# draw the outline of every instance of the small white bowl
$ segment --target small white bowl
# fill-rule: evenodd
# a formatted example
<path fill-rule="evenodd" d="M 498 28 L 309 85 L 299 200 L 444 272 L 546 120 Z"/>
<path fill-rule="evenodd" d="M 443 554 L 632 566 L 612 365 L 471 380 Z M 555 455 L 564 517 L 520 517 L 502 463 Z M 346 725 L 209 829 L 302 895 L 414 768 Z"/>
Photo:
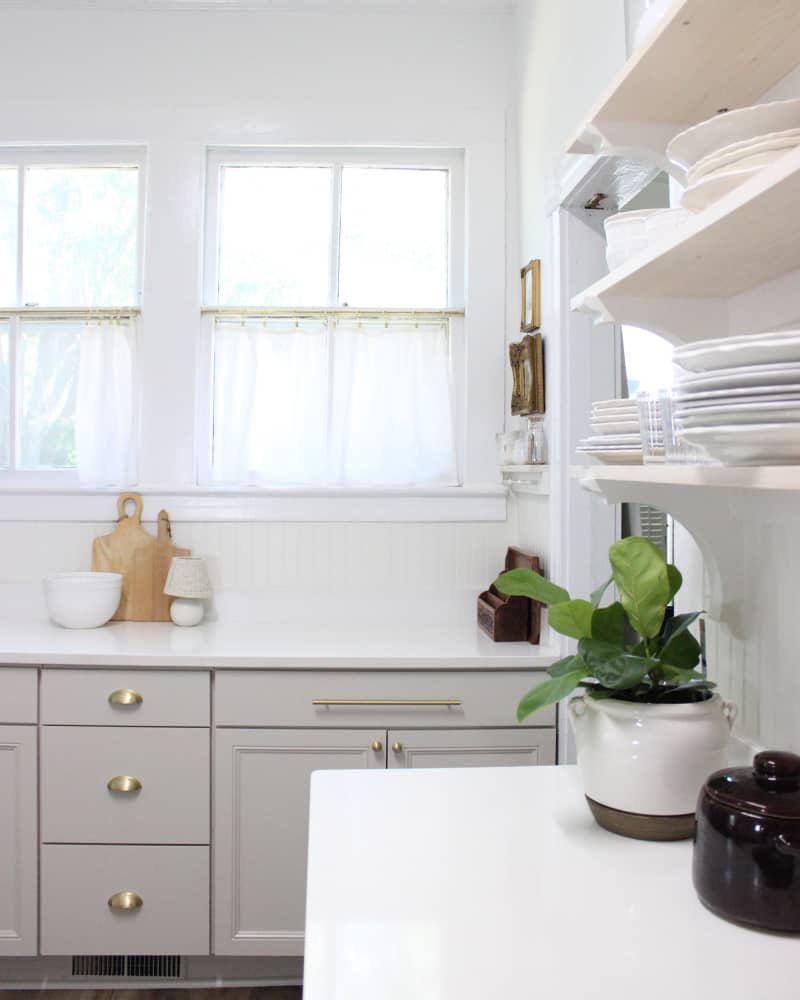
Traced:
<path fill-rule="evenodd" d="M 122 575 L 117 573 L 85 572 L 61 572 L 45 578 L 43 584 L 46 604 L 49 616 L 55 623 L 67 628 L 95 628 L 103 625 L 113 616 L 119 604 L 122 586 Z"/>

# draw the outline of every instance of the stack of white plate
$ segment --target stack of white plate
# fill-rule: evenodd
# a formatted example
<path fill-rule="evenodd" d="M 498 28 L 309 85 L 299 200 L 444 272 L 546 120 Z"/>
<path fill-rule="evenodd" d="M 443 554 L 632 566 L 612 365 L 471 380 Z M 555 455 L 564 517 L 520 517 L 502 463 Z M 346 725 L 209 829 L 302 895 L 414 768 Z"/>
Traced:
<path fill-rule="evenodd" d="M 582 440 L 577 451 L 609 464 L 642 464 L 642 450 L 637 400 L 621 399 L 593 402 L 590 420 L 592 435 Z"/>
<path fill-rule="evenodd" d="M 686 171 L 687 186 L 681 199 L 681 206 L 694 212 L 701 211 L 784 155 L 800 145 L 800 100 L 796 99 L 742 108 L 720 114 L 677 135 L 667 146 L 667 155 L 671 161 Z"/>
<path fill-rule="evenodd" d="M 704 449 L 710 457 L 729 465 L 800 464 L 800 330 L 794 330 L 733 337 L 699 342 L 675 349 L 674 360 L 684 371 L 676 375 L 674 411 L 675 430 L 679 438 Z"/>
<path fill-rule="evenodd" d="M 691 212 L 681 208 L 657 208 L 620 212 L 605 219 L 604 224 L 607 244 L 606 249 L 606 258 L 609 269 L 613 270 L 632 257 L 676 232 L 693 217 Z"/>

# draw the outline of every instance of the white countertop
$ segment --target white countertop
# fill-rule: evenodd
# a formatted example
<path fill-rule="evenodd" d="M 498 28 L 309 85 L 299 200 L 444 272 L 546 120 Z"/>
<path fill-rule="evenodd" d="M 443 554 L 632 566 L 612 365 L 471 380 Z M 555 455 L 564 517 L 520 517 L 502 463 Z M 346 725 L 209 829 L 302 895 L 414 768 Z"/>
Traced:
<path fill-rule="evenodd" d="M 474 623 L 429 625 L 415 629 L 405 626 L 367 625 L 348 629 L 298 624 L 245 624 L 212 622 L 191 628 L 181 628 L 168 623 L 113 622 L 97 629 L 67 630 L 44 620 L 0 623 L 0 664 L 106 665 L 184 668 L 200 667 L 256 668 L 260 667 L 381 669 L 416 668 L 467 669 L 545 667 L 559 657 L 555 649 L 523 643 L 493 643 Z"/>
<path fill-rule="evenodd" d="M 587 809 L 575 767 L 316 772 L 312 778 L 304 999 L 312 1000 L 519 1000 L 545 996 L 566 1000 L 734 1000 L 796 1000 L 799 938 L 747 930 L 712 915 L 697 900 L 691 881 L 691 842 L 653 843 L 620 838 L 597 827 Z"/>

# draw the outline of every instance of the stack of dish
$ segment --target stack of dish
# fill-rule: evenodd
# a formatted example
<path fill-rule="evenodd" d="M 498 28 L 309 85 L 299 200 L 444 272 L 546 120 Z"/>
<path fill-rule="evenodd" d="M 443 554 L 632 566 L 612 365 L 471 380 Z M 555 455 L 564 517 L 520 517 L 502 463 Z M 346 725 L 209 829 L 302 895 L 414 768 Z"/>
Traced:
<path fill-rule="evenodd" d="M 784 155 L 800 145 L 800 98 L 738 109 L 720 114 L 677 135 L 668 145 L 667 154 L 670 160 L 686 172 L 687 186 L 681 200 L 682 206 L 694 212 L 701 211 Z"/>
<path fill-rule="evenodd" d="M 687 221 L 692 218 L 692 213 L 682 208 L 658 208 L 620 212 L 605 219 L 604 224 L 607 244 L 606 249 L 606 258 L 609 269 L 613 270 L 632 257 L 675 232 Z"/>
<path fill-rule="evenodd" d="M 593 402 L 590 420 L 592 435 L 582 440 L 577 449 L 578 453 L 589 455 L 604 463 L 613 464 L 642 464 L 642 448 L 638 408 L 636 400 L 620 399 Z"/>
<path fill-rule="evenodd" d="M 675 431 L 679 439 L 701 447 L 710 457 L 728 465 L 800 464 L 800 330 L 793 330 L 732 337 L 694 343 L 674 350 L 674 362 L 684 370 L 676 374 L 674 412 Z"/>

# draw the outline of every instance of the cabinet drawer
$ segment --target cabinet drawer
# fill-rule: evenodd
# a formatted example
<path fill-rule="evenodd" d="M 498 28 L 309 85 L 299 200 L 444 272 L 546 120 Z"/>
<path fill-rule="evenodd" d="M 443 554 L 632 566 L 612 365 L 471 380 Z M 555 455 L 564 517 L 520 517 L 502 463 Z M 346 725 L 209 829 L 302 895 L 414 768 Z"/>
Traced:
<path fill-rule="evenodd" d="M 191 671 L 163 671 L 66 668 L 42 670 L 42 723 L 47 724 L 79 725 L 182 726 L 208 726 L 210 721 L 210 682 L 208 673 Z"/>
<path fill-rule="evenodd" d="M 38 684 L 37 667 L 12 667 L 0 666 L 0 723 L 23 724 L 35 724 L 37 719 Z"/>
<path fill-rule="evenodd" d="M 49 727 L 41 730 L 41 838 L 43 842 L 78 843 L 209 844 L 210 805 L 209 729 L 194 729 L 95 727 Z M 120 788 L 109 790 L 108 781 L 122 777 L 133 778 L 141 784 L 140 790 Z"/>
<path fill-rule="evenodd" d="M 41 854 L 41 955 L 95 954 L 164 954 L 209 955 L 209 851 L 207 847 L 103 846 L 45 845 Z M 142 905 L 133 909 L 112 909 L 109 904 L 111 897 L 124 892 L 136 894 Z"/>
<path fill-rule="evenodd" d="M 545 674 L 528 671 L 301 671 L 226 671 L 218 671 L 215 682 L 215 719 L 218 726 L 329 726 L 333 727 L 384 726 L 514 726 L 517 701 Z M 531 717 L 527 724 L 550 726 L 555 725 L 555 709 L 550 707 Z"/>

